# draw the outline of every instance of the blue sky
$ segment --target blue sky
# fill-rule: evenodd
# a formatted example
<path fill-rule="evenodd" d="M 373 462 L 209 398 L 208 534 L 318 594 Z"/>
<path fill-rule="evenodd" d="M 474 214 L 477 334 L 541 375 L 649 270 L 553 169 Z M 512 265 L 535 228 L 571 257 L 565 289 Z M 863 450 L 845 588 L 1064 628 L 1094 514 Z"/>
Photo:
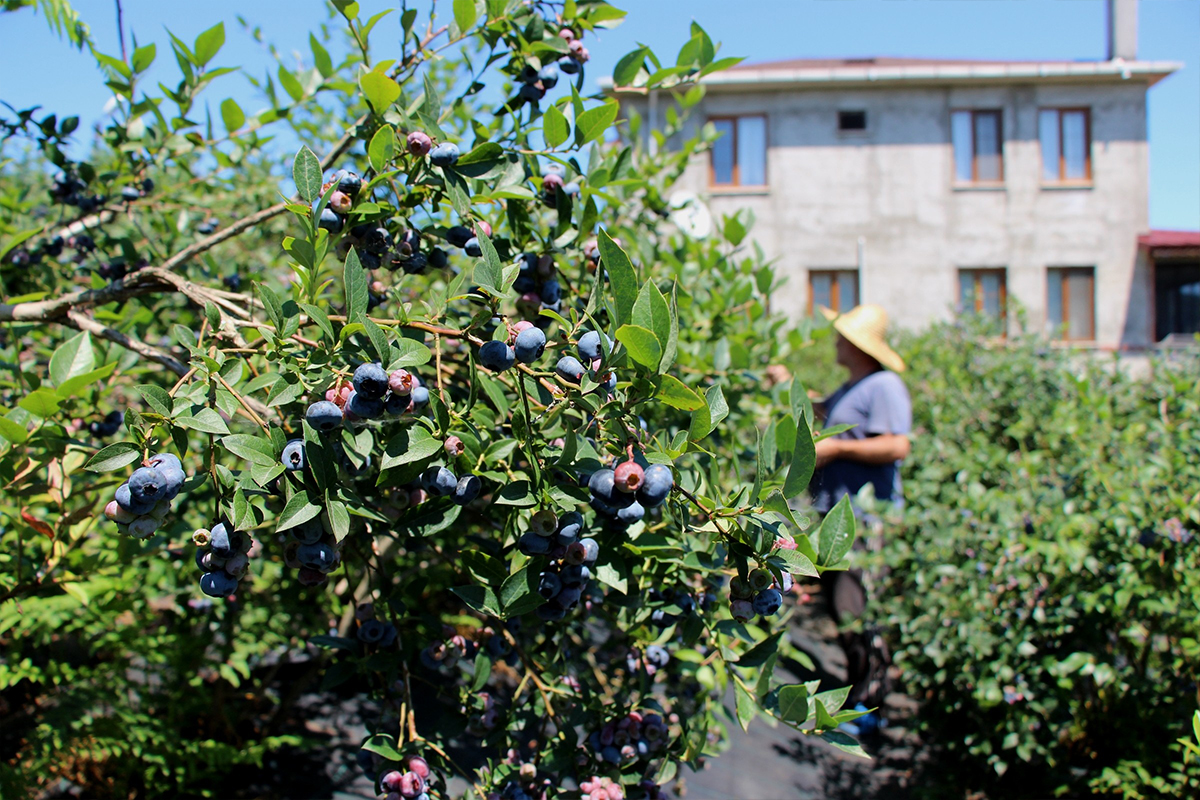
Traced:
<path fill-rule="evenodd" d="M 662 58 L 672 60 L 686 39 L 689 20 L 696 19 L 721 46 L 721 55 L 743 56 L 752 61 L 807 57 L 893 56 L 996 59 L 1095 60 L 1106 55 L 1105 0 L 627 0 L 614 3 L 630 12 L 624 25 L 590 39 L 589 84 L 594 91 L 596 78 L 610 72 L 617 59 L 639 43 L 647 44 Z M 1181 61 L 1184 68 L 1149 91 L 1149 132 L 1151 147 L 1151 225 L 1158 228 L 1200 229 L 1200 0 L 1141 0 L 1139 14 L 1139 59 Z M 260 78 L 271 63 L 269 54 L 234 19 L 240 13 L 282 52 L 308 57 L 307 32 L 326 18 L 318 0 L 211 0 L 201 3 L 166 0 L 122 0 L 126 30 L 160 46 L 152 78 L 174 84 L 178 70 L 169 54 L 165 27 L 190 44 L 195 35 L 219 19 L 226 22 L 227 44 L 215 62 L 242 66 Z M 62 115 L 78 114 L 86 126 L 99 119 L 107 94 L 89 56 L 74 52 L 54 38 L 43 19 L 27 10 L 0 16 L 0 98 L 18 108 L 39 104 Z M 100 0 L 75 0 L 98 42 L 111 53 L 119 53 L 113 3 Z M 247 110 L 259 108 L 252 87 L 239 75 L 220 78 L 213 93 L 213 108 L 224 96 L 233 96 Z M 371 41 L 381 55 L 398 35 L 396 14 L 380 23 Z M 365 15 L 397 5 L 380 0 L 361 0 Z M 423 0 L 415 5 L 424 14 L 430 5 Z M 440 1 L 448 18 L 450 3 Z"/>

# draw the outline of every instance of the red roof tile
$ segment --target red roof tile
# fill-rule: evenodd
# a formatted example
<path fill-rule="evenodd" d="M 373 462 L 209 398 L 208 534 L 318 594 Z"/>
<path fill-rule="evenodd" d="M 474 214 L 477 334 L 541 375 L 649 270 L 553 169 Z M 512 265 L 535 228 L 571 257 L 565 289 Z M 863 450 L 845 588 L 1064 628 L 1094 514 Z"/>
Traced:
<path fill-rule="evenodd" d="M 1156 230 L 1152 230 L 1147 234 L 1138 236 L 1139 245 L 1149 248 L 1200 248 L 1200 231 Z"/>

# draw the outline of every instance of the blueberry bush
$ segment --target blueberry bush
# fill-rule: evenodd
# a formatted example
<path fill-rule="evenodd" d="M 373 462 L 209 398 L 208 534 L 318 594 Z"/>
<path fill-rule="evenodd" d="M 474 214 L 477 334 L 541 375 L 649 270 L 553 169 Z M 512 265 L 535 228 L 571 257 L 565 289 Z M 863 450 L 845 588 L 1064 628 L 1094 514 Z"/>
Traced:
<path fill-rule="evenodd" d="M 282 58 L 266 77 L 217 64 L 227 32 L 220 22 L 187 43 L 175 36 L 110 55 L 65 0 L 36 4 L 71 46 L 91 51 L 115 100 L 90 140 L 74 118 L 8 107 L 0 118 L 0 486 L 0 795 L 21 798 L 73 784 L 92 797 L 243 796 L 255 791 L 228 781 L 282 749 L 314 745 L 298 699 L 305 691 L 348 691 L 377 709 L 356 760 L 382 796 L 410 798 L 659 798 L 676 775 L 720 752 L 731 730 L 761 717 L 862 753 L 836 726 L 855 717 L 841 688 L 780 682 L 773 667 L 792 652 L 784 632 L 792 577 L 841 568 L 855 534 L 850 513 L 832 514 L 819 526 L 792 509 L 814 469 L 812 410 L 803 387 L 778 368 L 807 337 L 769 309 L 775 272 L 746 242 L 747 219 L 726 218 L 704 239 L 674 227 L 666 195 L 689 158 L 712 144 L 705 134 L 672 153 L 648 150 L 614 99 L 580 95 L 594 31 L 617 24 L 625 14 L 602 1 L 457 0 L 363 17 L 356 2 L 333 0 L 300 61 Z M 642 47 L 617 62 L 617 82 L 671 92 L 668 137 L 704 92 L 695 79 L 733 64 L 695 24 L 672 65 Z M 243 78 L 257 87 L 265 108 L 250 114 L 220 88 Z M 33 13 L 30 0 L 5 0 L 4 12 Z"/>
<path fill-rule="evenodd" d="M 1200 539 L 1200 362 L 1192 352 L 1152 362 L 1147 376 L 1112 361 L 1053 348 L 1040 336 L 1022 334 L 997 347 L 969 325 L 946 325 L 906 342 L 917 434 L 905 474 L 906 512 L 890 520 L 882 559 L 888 575 L 879 587 L 881 611 L 906 688 L 919 702 L 923 736 L 943 755 L 922 785 L 928 797 L 959 797 L 971 789 L 995 798 L 1040 796 L 1195 797 L 1200 786 L 1196 749 L 1200 734 Z"/>

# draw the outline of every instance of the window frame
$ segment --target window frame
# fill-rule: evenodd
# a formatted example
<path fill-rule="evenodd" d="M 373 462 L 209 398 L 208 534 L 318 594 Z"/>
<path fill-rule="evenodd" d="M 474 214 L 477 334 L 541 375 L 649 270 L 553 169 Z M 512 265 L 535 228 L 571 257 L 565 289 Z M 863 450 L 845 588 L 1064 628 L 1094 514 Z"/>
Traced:
<path fill-rule="evenodd" d="M 1091 108 L 1086 106 L 1044 106 L 1038 108 L 1038 134 L 1039 152 L 1042 157 L 1039 166 L 1040 181 L 1043 186 L 1090 186 L 1093 180 Z M 1082 112 L 1084 119 L 1084 166 L 1085 178 L 1067 178 L 1063 139 L 1063 117 L 1065 113 L 1077 113 Z M 1055 112 L 1057 116 L 1058 148 L 1058 178 L 1053 180 L 1046 179 L 1040 170 L 1045 162 L 1044 153 L 1041 153 L 1042 143 L 1041 119 L 1043 112 Z"/>
<path fill-rule="evenodd" d="M 839 284 L 839 276 L 844 273 L 853 274 L 855 286 L 855 294 L 859 305 L 862 301 L 861 288 L 861 277 L 859 267 L 835 267 L 831 268 L 813 268 L 807 269 L 807 314 L 811 317 L 817 309 L 814 300 L 813 277 L 817 275 L 828 275 L 832 278 L 830 292 L 831 308 L 835 311 L 839 311 L 841 290 Z"/>
<path fill-rule="evenodd" d="M 1000 330 L 995 334 L 999 338 L 1006 338 L 1008 316 L 1007 267 L 961 267 L 957 269 L 958 285 L 958 296 L 961 302 L 963 278 L 971 276 L 973 287 L 974 309 L 959 308 L 959 314 L 973 313 L 982 317 L 991 317 L 983 310 L 983 303 L 982 280 L 985 275 L 995 275 L 999 277 L 999 299 L 1000 309 L 999 313 L 995 318 Z"/>
<path fill-rule="evenodd" d="M 1050 320 L 1050 280 L 1052 275 L 1057 275 L 1060 283 L 1061 306 L 1059 310 L 1059 322 L 1053 333 L 1057 342 L 1095 342 L 1097 325 L 1096 312 L 1096 271 L 1094 266 L 1075 266 L 1055 266 L 1047 267 L 1046 294 L 1047 324 Z M 1088 277 L 1090 290 L 1088 295 L 1090 324 L 1090 336 L 1074 337 L 1070 335 L 1071 322 L 1069 313 L 1070 301 L 1069 282 L 1065 280 L 1071 273 L 1084 274 Z"/>
<path fill-rule="evenodd" d="M 1005 184 L 1006 177 L 1004 123 L 1003 108 L 950 108 L 950 134 L 952 173 L 953 185 L 960 187 L 999 187 Z M 983 180 L 979 178 L 979 155 L 976 131 L 976 118 L 984 115 L 993 115 L 996 120 L 996 132 L 998 167 L 999 176 L 994 179 Z M 957 160 L 955 156 L 954 129 L 954 114 L 965 113 L 969 115 L 970 121 L 971 153 L 971 178 L 967 180 L 960 179 L 957 173 Z"/>
<path fill-rule="evenodd" d="M 869 131 L 869 117 L 867 109 L 846 108 L 837 110 L 837 133 L 841 136 L 859 136 L 866 135 Z M 843 122 L 846 115 L 856 115 L 861 113 L 863 124 L 861 128 L 855 128 L 843 127 Z"/>
<path fill-rule="evenodd" d="M 706 121 L 710 123 L 725 121 L 733 123 L 730 138 L 733 160 L 732 175 L 733 181 L 729 183 L 719 183 L 715 182 L 714 150 L 710 149 L 708 163 L 708 189 L 719 191 L 735 191 L 743 189 L 760 190 L 768 188 L 770 184 L 768 155 L 769 149 L 769 121 L 767 113 L 751 113 L 747 114 L 718 114 L 708 116 Z M 741 184 L 740 167 L 738 159 L 738 119 L 757 118 L 763 120 L 763 184 Z"/>

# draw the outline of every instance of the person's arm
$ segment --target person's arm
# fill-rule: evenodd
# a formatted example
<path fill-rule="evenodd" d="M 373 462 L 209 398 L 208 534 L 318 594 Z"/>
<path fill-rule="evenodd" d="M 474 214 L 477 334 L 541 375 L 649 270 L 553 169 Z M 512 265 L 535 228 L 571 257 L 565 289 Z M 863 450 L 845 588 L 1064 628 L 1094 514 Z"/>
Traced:
<path fill-rule="evenodd" d="M 816 443 L 817 467 L 822 467 L 830 461 L 840 459 L 874 465 L 887 464 L 908 457 L 911 447 L 909 436 L 900 434 L 880 434 L 857 440 L 851 439 L 827 438 Z"/>

